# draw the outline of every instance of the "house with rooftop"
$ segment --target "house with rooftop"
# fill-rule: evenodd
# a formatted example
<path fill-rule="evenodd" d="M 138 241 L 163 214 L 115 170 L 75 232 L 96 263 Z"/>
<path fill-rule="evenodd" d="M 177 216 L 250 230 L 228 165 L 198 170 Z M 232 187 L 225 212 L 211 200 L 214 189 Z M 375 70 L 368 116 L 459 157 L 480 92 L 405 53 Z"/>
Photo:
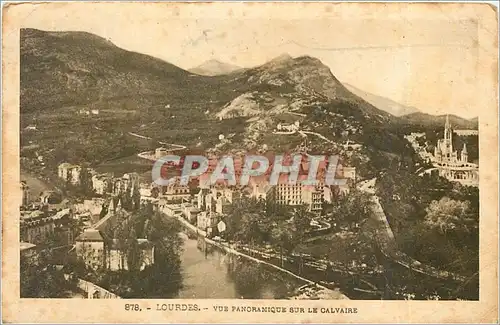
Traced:
<path fill-rule="evenodd" d="M 87 266 L 96 269 L 105 269 L 113 271 L 128 269 L 127 254 L 120 249 L 117 239 L 113 236 L 119 224 L 129 221 L 130 214 L 121 207 L 121 202 L 115 198 L 111 198 L 106 215 L 97 222 L 90 228 L 86 229 L 76 239 L 75 249 L 78 258 L 82 259 Z M 154 263 L 154 245 L 146 239 L 138 238 L 137 241 L 141 258 L 139 267 L 141 271 L 146 266 Z"/>

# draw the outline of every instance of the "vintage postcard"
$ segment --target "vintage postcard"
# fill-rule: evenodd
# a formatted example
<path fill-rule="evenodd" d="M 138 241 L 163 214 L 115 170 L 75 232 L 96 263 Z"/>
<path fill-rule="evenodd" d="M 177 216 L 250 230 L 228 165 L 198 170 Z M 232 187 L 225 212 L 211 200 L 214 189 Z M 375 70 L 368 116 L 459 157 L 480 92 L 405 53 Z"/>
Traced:
<path fill-rule="evenodd" d="M 4 3 L 2 34 L 2 283 L 3 321 L 10 323 L 422 323 L 498 323 L 498 32 L 497 9 L 489 4 L 413 3 L 312 3 L 50 2 Z"/>

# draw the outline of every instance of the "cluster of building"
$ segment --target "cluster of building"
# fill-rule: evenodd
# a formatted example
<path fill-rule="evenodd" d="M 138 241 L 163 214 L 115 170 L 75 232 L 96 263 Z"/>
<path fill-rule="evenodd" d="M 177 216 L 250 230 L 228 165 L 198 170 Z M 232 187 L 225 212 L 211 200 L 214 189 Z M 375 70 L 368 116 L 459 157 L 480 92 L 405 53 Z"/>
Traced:
<path fill-rule="evenodd" d="M 100 111 L 97 109 L 80 109 L 79 112 L 79 114 L 86 115 L 99 115 Z"/>
<path fill-rule="evenodd" d="M 127 191 L 139 190 L 140 186 L 139 181 L 139 175 L 136 173 L 126 173 L 120 177 L 115 177 L 109 173 L 98 173 L 94 170 L 90 168 L 83 168 L 82 166 L 64 162 L 58 166 L 58 176 L 64 181 L 69 184 L 77 186 L 82 184 L 84 177 L 88 180 L 87 186 L 89 186 L 92 192 L 100 196 L 109 195 L 119 195 Z"/>
<path fill-rule="evenodd" d="M 71 205 L 56 191 L 43 191 L 36 199 L 30 192 L 30 188 L 25 181 L 21 181 L 21 200 L 20 232 L 21 250 L 31 252 L 52 243 L 55 238 L 59 245 L 68 246 L 75 245 L 77 254 L 88 265 L 92 267 L 107 268 L 114 270 L 126 268 L 126 258 L 119 257 L 116 248 L 116 240 L 112 238 L 106 238 L 101 234 L 98 244 L 93 241 L 96 237 L 95 230 L 102 231 L 103 227 L 108 226 L 116 209 L 116 203 L 121 209 L 121 202 L 116 202 L 117 197 L 154 194 L 149 185 L 140 183 L 138 173 L 127 173 L 120 177 L 114 177 L 109 174 L 98 174 L 94 170 L 70 163 L 63 163 L 58 166 L 58 176 L 68 184 L 77 186 L 82 185 L 84 173 L 87 173 L 88 185 L 96 196 Z M 146 265 L 153 262 L 153 247 L 142 238 L 138 243 L 143 252 Z M 103 250 L 96 248 L 95 253 L 100 255 L 97 259 L 95 254 L 89 255 L 87 251 L 83 252 L 88 245 L 92 246 L 92 253 L 95 247 L 103 246 Z M 77 236 L 81 229 L 85 229 L 83 233 Z M 122 213 L 127 213 L 124 209 Z"/>
<path fill-rule="evenodd" d="M 356 169 L 352 167 L 345 167 L 339 166 L 341 175 L 349 181 L 344 185 L 327 186 L 321 181 L 314 185 L 308 185 L 300 182 L 307 179 L 307 174 L 299 174 L 298 181 L 293 184 L 288 184 L 288 175 L 282 174 L 277 185 L 270 185 L 266 176 L 250 178 L 248 186 L 231 186 L 222 181 L 213 185 L 206 185 L 202 176 L 200 179 L 198 192 L 194 196 L 189 186 L 181 185 L 179 181 L 174 182 L 162 188 L 158 197 L 150 199 L 158 208 L 162 212 L 170 216 L 182 216 L 192 224 L 197 226 L 200 230 L 205 231 L 209 234 L 214 232 L 216 228 L 224 227 L 223 223 L 226 216 L 230 214 L 234 205 L 244 197 L 254 198 L 271 204 L 286 206 L 301 206 L 306 205 L 311 212 L 319 214 L 322 210 L 325 202 L 332 202 L 336 195 L 348 192 L 351 185 L 356 181 Z M 142 201 L 147 201 L 148 197 L 141 197 Z M 234 166 L 238 166 L 237 160 Z M 307 165 L 304 169 L 307 173 Z"/>
<path fill-rule="evenodd" d="M 276 127 L 276 131 L 281 132 L 296 132 L 300 130 L 300 123 L 299 121 L 295 121 L 295 122 L 290 124 L 286 123 L 278 123 Z"/>
<path fill-rule="evenodd" d="M 68 245 L 72 244 L 76 235 L 74 227 L 72 225 L 72 210 L 67 208 L 60 195 L 54 191 L 42 191 L 39 196 L 35 197 L 31 192 L 30 186 L 24 180 L 20 182 L 20 216 L 19 220 L 20 228 L 20 241 L 21 257 L 23 258 L 29 255 L 29 261 L 33 262 L 38 255 L 37 253 L 39 246 L 46 246 L 47 244 Z"/>
<path fill-rule="evenodd" d="M 35 245 L 42 245 L 46 244 L 50 241 L 55 240 L 60 245 L 69 245 L 73 243 L 75 235 L 75 231 L 72 225 L 73 212 L 70 208 L 62 209 L 49 208 L 46 204 L 39 209 L 21 210 L 20 221 L 20 242 L 29 243 Z"/>
<path fill-rule="evenodd" d="M 128 222 L 130 214 L 123 205 L 122 199 L 139 198 L 139 204 L 151 203 L 154 209 L 170 216 L 181 216 L 200 229 L 210 234 L 216 229 L 225 229 L 224 220 L 236 203 L 244 197 L 251 197 L 275 204 L 289 206 L 307 205 L 312 212 L 320 212 L 325 201 L 330 202 L 336 193 L 349 191 L 349 185 L 332 187 L 319 183 L 313 186 L 301 184 L 300 181 L 306 177 L 308 170 L 307 164 L 301 166 L 301 173 L 298 184 L 290 184 L 286 181 L 287 175 L 283 175 L 275 187 L 267 183 L 268 177 L 253 177 L 247 186 L 229 186 L 223 181 L 214 185 L 205 185 L 201 177 L 198 184 L 181 185 L 180 178 L 166 186 L 159 186 L 154 183 L 141 183 L 138 173 L 127 173 L 120 177 L 114 177 L 109 174 L 99 174 L 91 169 L 63 162 L 58 168 L 58 177 L 73 185 L 82 185 L 83 173 L 88 173 L 86 177 L 95 197 L 72 204 L 70 208 L 61 205 L 61 197 L 52 191 L 43 192 L 36 206 L 23 210 L 21 216 L 21 240 L 30 251 L 34 248 L 30 245 L 44 244 L 57 228 L 63 228 L 67 224 L 66 243 L 75 247 L 75 253 L 88 266 L 95 269 L 122 270 L 128 269 L 127 255 L 120 248 L 113 232 L 117 225 Z M 141 253 L 140 270 L 154 263 L 154 246 L 145 238 L 138 238 L 137 243 Z M 356 168 L 340 166 L 343 178 L 355 180 Z M 25 208 L 30 199 L 28 187 L 24 181 L 20 186 L 23 191 L 22 204 Z M 243 166 L 241 161 L 235 160 L 235 169 L 240 170 Z M 71 227 L 70 219 L 80 226 Z M 209 173 L 216 167 L 211 163 L 209 167 Z M 53 209 L 43 208 L 53 206 Z"/>
<path fill-rule="evenodd" d="M 332 202 L 336 195 L 347 193 L 352 185 L 356 180 L 356 171 L 355 167 L 344 167 L 340 165 L 338 171 L 347 182 L 343 185 L 328 186 L 323 181 L 318 180 L 315 185 L 309 185 L 303 181 L 307 181 L 307 174 L 299 174 L 297 182 L 289 183 L 289 176 L 283 173 L 275 186 L 269 185 L 267 177 L 257 178 L 252 178 L 250 181 L 252 196 L 258 199 L 263 199 L 267 201 L 271 201 L 279 205 L 295 206 L 302 205 L 306 205 L 310 211 L 320 213 L 323 207 L 323 202 Z M 324 179 L 320 174 L 319 179 Z"/>
<path fill-rule="evenodd" d="M 124 270 L 128 270 L 129 266 L 127 258 L 127 252 L 120 247 L 119 242 L 113 234 L 118 226 L 129 221 L 130 216 L 129 212 L 122 208 L 120 198 L 113 197 L 108 200 L 104 200 L 100 213 L 105 209 L 106 214 L 102 217 L 90 227 L 85 229 L 75 240 L 75 249 L 77 257 L 84 262 L 86 266 L 96 270 L 100 270 L 104 269 L 113 271 Z M 138 266 L 141 271 L 147 266 L 154 264 L 154 245 L 145 238 L 137 238 L 137 248 L 140 250 Z M 93 214 L 99 210 L 99 203 L 103 202 L 100 200 L 89 203 L 89 210 L 93 210 Z"/>

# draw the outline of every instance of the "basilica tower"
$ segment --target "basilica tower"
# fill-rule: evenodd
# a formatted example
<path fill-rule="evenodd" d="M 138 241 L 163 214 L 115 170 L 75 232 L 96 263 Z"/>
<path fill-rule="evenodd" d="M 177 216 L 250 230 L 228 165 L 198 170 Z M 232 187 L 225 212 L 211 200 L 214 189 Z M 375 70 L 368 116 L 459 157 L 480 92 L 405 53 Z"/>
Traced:
<path fill-rule="evenodd" d="M 446 158 L 450 159 L 453 152 L 452 136 L 453 132 L 451 125 L 449 121 L 449 117 L 450 116 L 446 115 L 445 129 L 444 132 L 444 140 L 445 152 Z"/>

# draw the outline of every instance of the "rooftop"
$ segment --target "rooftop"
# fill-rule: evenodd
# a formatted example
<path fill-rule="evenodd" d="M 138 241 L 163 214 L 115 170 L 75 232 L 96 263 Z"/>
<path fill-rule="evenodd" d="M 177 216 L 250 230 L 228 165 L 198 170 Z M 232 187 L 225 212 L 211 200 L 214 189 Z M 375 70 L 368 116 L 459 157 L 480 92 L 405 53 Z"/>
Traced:
<path fill-rule="evenodd" d="M 100 233 L 99 230 L 95 229 L 85 229 L 83 233 L 79 235 L 76 239 L 76 241 L 103 241 L 103 238 Z"/>
<path fill-rule="evenodd" d="M 31 243 L 25 242 L 20 242 L 20 251 L 22 251 L 30 249 L 35 247 L 37 246 Z"/>
<path fill-rule="evenodd" d="M 142 238 L 137 238 L 137 243 L 140 249 L 148 249 L 154 246 L 148 239 Z M 112 239 L 110 243 L 110 249 L 117 249 L 118 245 L 118 239 Z"/>

